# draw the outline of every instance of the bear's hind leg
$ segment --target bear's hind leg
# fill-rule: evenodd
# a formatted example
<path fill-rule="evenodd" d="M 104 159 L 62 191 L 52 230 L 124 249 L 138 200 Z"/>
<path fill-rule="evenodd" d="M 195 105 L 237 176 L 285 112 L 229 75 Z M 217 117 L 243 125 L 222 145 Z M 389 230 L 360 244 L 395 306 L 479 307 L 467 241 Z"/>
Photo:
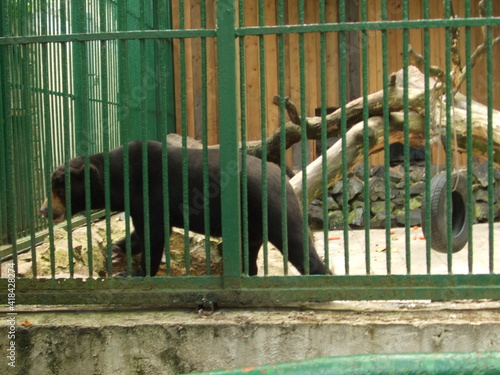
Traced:
<path fill-rule="evenodd" d="M 151 225 L 150 236 L 150 276 L 155 276 L 157 273 L 160 266 L 164 248 L 164 237 L 163 228 L 154 228 Z M 142 254 L 141 261 L 142 269 L 145 275 L 147 275 L 146 258 L 146 254 L 145 250 Z"/>
<path fill-rule="evenodd" d="M 163 221 L 160 216 L 151 214 L 149 228 L 149 254 L 150 276 L 155 276 L 160 266 L 164 245 L 164 234 Z M 148 275 L 146 264 L 146 248 L 144 228 L 144 223 L 141 217 L 137 217 L 137 215 L 132 217 L 136 235 L 142 246 L 141 265 L 143 275 L 149 276 Z M 150 213 L 154 212 L 151 208 Z"/>
<path fill-rule="evenodd" d="M 133 231 L 130 236 L 131 240 L 131 253 L 134 254 L 138 254 L 142 252 L 142 243 L 141 241 L 138 237 L 135 231 Z M 126 238 L 124 238 L 114 243 L 113 246 L 118 248 L 124 253 L 126 253 Z"/>
<path fill-rule="evenodd" d="M 259 251 L 262 245 L 262 240 L 258 240 L 254 239 L 255 240 L 249 241 L 248 252 L 248 272 L 249 276 L 253 276 L 257 275 L 258 272 L 257 261 Z M 242 269 L 245 270 L 244 258 L 244 254 L 242 254 L 242 259 L 243 265 Z"/>

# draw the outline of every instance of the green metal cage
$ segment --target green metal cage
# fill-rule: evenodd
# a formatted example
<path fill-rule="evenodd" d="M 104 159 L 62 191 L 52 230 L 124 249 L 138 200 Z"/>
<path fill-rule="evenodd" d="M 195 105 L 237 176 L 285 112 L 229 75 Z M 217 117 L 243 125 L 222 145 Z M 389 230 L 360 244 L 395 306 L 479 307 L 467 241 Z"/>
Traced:
<path fill-rule="evenodd" d="M 413 14 L 415 4 L 402 0 L 397 18 L 385 0 L 377 2 L 361 1 L 352 21 L 352 6 L 341 0 L 332 5 L 322 0 L 313 6 L 303 1 L 291 2 L 277 1 L 272 7 L 262 0 L 253 2 L 223 0 L 210 2 L 147 0 L 135 1 L 93 0 L 85 2 L 26 0 L 1 0 L 0 45 L 0 245 L 0 257 L 17 271 L 19 253 L 29 250 L 33 263 L 33 278 L 16 277 L 16 302 L 31 304 L 193 304 L 200 298 L 224 304 L 373 299 L 432 299 L 437 300 L 499 298 L 498 248 L 495 238 L 500 229 L 495 222 L 495 174 L 500 155 L 495 143 L 495 32 L 500 25 L 500 11 L 492 1 L 485 1 L 481 16 L 471 13 L 477 4 L 468 0 L 459 1 L 459 15 L 454 17 L 453 0 L 444 0 L 441 18 L 431 17 L 431 1 L 421 0 L 418 17 Z M 299 101 L 301 135 L 307 134 L 308 101 L 315 102 L 319 108 L 317 141 L 322 161 L 327 159 L 330 92 L 338 96 L 338 144 L 346 149 L 352 120 L 347 115 L 353 93 L 350 88 L 357 81 L 360 100 L 368 103 L 371 92 L 372 65 L 378 67 L 383 95 L 378 112 L 383 122 L 385 210 L 391 212 L 390 163 L 391 90 L 393 86 L 391 34 L 400 37 L 403 100 L 401 113 L 405 184 L 404 249 L 406 263 L 403 270 L 394 270 L 392 258 L 399 249 L 391 248 L 392 226 L 390 214 L 385 218 L 385 272 L 373 274 L 370 217 L 365 216 L 364 259 L 351 256 L 356 245 L 350 242 L 348 179 L 350 168 L 347 152 L 343 152 L 339 165 L 321 164 L 322 202 L 328 202 L 328 174 L 336 167 L 343 184 L 342 202 L 343 268 L 339 275 L 297 276 L 288 275 L 286 242 L 284 253 L 285 276 L 271 276 L 268 272 L 269 251 L 264 230 L 264 276 L 248 277 L 248 205 L 245 162 L 249 134 L 265 139 L 272 133 L 271 122 L 282 140 L 286 138 L 287 97 L 293 89 Z M 107 155 L 111 149 L 133 140 L 158 140 L 166 149 L 168 133 L 179 133 L 186 157 L 188 136 L 199 138 L 204 151 L 213 143 L 219 143 L 221 171 L 229 169 L 236 160 L 242 172 L 229 177 L 221 192 L 223 246 L 222 275 L 191 276 L 189 272 L 190 257 L 186 255 L 186 276 L 169 275 L 170 249 L 166 244 L 167 276 L 77 278 L 74 274 L 70 235 L 68 241 L 69 278 L 56 275 L 55 225 L 38 215 L 39 203 L 50 194 L 52 170 L 74 157 L 84 155 L 86 172 L 90 174 L 88 156 L 100 151 Z M 426 270 L 421 274 L 413 271 L 410 211 L 410 119 L 414 114 L 409 68 L 415 58 L 407 48 L 414 31 L 420 32 L 423 49 L 421 72 L 430 78 L 435 69 L 431 61 L 431 31 L 443 33 L 443 95 L 446 192 L 448 202 L 453 199 L 454 147 L 452 124 L 455 71 L 453 33 L 459 29 L 465 41 L 464 92 L 470 113 L 473 94 L 480 92 L 487 109 L 487 192 L 489 205 L 487 233 L 486 272 L 474 273 L 475 251 L 473 236 L 472 174 L 475 145 L 472 135 L 473 119 L 467 116 L 466 157 L 467 200 L 468 268 L 466 272 L 454 272 L 452 205 L 446 207 L 447 226 L 446 273 L 432 273 L 431 238 L 426 238 Z M 487 80 L 473 90 L 473 32 L 483 32 Z M 367 179 L 370 172 L 370 146 L 369 107 L 361 105 L 358 114 L 363 131 L 362 172 Z M 431 196 L 431 118 L 421 113 L 425 155 L 425 194 Z M 112 257 L 110 204 L 103 212 L 85 211 L 79 222 L 89 228 L 97 216 L 106 221 L 106 257 Z M 49 239 L 51 266 L 49 278 L 36 276 L 37 245 L 45 238 Z M 281 169 L 281 206 L 286 207 L 287 144 L 281 140 L 279 162 Z M 130 192 L 125 187 L 125 221 L 128 252 L 127 271 L 131 270 Z M 304 222 L 308 222 L 311 187 L 303 177 L 299 192 Z M 301 174 L 307 176 L 311 143 L 303 141 L 299 149 Z M 434 102 L 430 80 L 425 80 L 426 94 L 421 98 L 424 112 L 429 113 Z M 319 251 L 328 267 L 333 264 L 328 246 L 329 228 L 320 233 L 325 248 Z M 269 96 L 279 94 L 277 114 L 272 119 Z M 369 184 L 364 185 L 364 213 L 370 213 Z M 430 206 L 424 208 L 427 234 L 432 232 Z M 6 301 L 8 278 L 0 279 L 0 295 Z M 353 274 L 352 263 L 362 261 L 365 274 Z M 358 71 L 351 70 L 352 51 L 357 51 Z M 90 276 L 93 272 L 93 257 L 90 251 L 86 260 Z M 334 49 L 339 56 L 333 71 L 330 54 Z M 306 88 L 313 80 L 317 87 L 315 94 Z M 371 46 L 373 34 L 381 42 L 379 47 Z M 109 159 L 104 168 L 109 187 Z M 339 78 L 335 86 L 330 88 L 332 74 Z M 328 222 L 327 205 L 323 206 L 323 219 Z M 145 254 L 149 257 L 149 238 L 147 234 Z M 87 239 L 89 249 L 93 240 L 89 229 Z M 205 252 L 210 257 L 209 243 L 205 241 Z M 129 161 L 125 156 L 125 181 Z M 147 154 L 143 154 L 143 167 L 147 164 Z M 308 57 L 315 53 L 314 65 Z M 375 2 L 378 10 L 370 15 Z M 65 226 L 76 226 L 68 219 Z M 315 23 L 308 20 L 315 13 Z M 266 174 L 266 160 L 261 163 Z M 183 243 L 189 247 L 187 234 Z"/>

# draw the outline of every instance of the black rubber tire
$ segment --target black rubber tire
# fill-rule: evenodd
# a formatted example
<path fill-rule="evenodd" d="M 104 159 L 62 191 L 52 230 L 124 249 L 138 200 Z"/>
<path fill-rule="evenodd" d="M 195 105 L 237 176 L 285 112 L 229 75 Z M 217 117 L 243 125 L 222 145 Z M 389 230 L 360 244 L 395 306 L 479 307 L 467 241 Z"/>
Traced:
<path fill-rule="evenodd" d="M 430 237 L 432 249 L 444 253 L 448 253 L 447 232 L 446 197 L 446 171 L 433 177 L 431 181 L 430 208 L 431 212 L 430 235 L 426 234 L 426 217 L 425 213 L 426 205 L 426 196 L 423 197 L 421 213 L 422 228 L 426 238 Z M 468 241 L 468 235 L 467 224 L 468 220 L 467 209 L 467 190 L 466 177 L 464 173 L 452 173 L 452 200 L 452 252 L 455 253 L 464 248 Z"/>

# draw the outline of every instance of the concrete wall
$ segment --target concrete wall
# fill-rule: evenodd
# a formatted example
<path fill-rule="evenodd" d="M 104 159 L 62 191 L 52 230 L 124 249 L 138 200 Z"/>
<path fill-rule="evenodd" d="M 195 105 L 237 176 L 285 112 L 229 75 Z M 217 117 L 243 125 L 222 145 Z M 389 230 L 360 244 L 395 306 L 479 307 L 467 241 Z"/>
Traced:
<path fill-rule="evenodd" d="M 1 374 L 12 374 L 168 374 L 251 366 L 319 357 L 373 353 L 500 351 L 500 302 L 452 303 L 407 302 L 353 303 L 337 302 L 328 304 L 271 308 L 220 309 L 210 316 L 197 314 L 196 310 L 142 310 L 112 311 L 99 308 L 79 307 L 51 310 L 34 307 L 17 306 L 15 333 L 15 369 L 8 366 L 9 333 L 10 325 L 7 319 L 0 320 Z M 7 318 L 7 309 L 1 313 Z"/>

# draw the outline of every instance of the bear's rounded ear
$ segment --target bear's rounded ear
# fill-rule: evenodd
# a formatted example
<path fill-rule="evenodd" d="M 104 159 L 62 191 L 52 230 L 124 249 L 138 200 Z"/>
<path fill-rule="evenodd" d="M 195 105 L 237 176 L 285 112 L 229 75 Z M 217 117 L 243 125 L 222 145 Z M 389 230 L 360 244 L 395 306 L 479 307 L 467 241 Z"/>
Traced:
<path fill-rule="evenodd" d="M 75 167 L 71 166 L 70 169 L 71 176 L 74 178 L 82 180 L 84 177 L 84 165 L 82 164 L 81 166 L 77 167 Z"/>
<path fill-rule="evenodd" d="M 89 167 L 90 169 L 91 177 L 96 179 L 100 180 L 100 173 L 98 168 L 92 163 L 90 163 Z"/>
<path fill-rule="evenodd" d="M 53 184 L 62 185 L 63 185 L 65 180 L 64 181 L 65 175 L 64 177 L 64 172 L 59 170 L 56 170 L 53 174 L 52 176 L 52 180 Z"/>
<path fill-rule="evenodd" d="M 61 184 L 64 184 L 64 174 L 58 174 L 56 177 L 56 181 Z"/>

